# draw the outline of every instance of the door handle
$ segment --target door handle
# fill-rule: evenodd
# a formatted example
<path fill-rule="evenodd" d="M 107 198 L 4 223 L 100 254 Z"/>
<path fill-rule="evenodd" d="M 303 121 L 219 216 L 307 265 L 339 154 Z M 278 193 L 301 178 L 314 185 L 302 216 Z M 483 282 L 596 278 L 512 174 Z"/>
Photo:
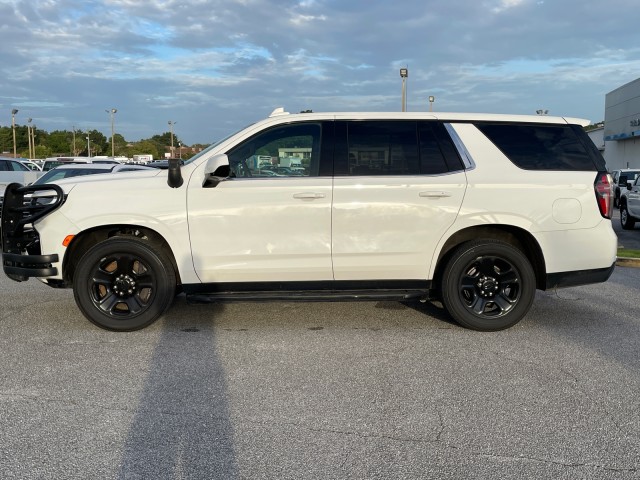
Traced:
<path fill-rule="evenodd" d="M 443 191 L 422 191 L 424 192 L 419 192 L 419 196 L 421 197 L 430 198 L 437 198 L 450 197 L 453 195 L 449 192 Z"/>
<path fill-rule="evenodd" d="M 298 199 L 316 199 L 325 198 L 325 194 L 321 193 L 311 192 L 302 192 L 304 193 L 299 193 L 293 194 L 293 198 Z"/>

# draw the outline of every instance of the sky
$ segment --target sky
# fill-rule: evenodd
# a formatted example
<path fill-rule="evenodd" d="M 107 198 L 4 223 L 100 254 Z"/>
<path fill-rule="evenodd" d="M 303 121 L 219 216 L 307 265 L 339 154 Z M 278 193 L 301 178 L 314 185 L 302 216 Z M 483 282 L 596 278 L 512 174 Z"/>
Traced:
<path fill-rule="evenodd" d="M 118 109 L 114 117 L 115 131 L 131 142 L 170 131 L 169 122 L 178 138 L 187 144 L 210 143 L 269 115 L 277 106 L 293 113 L 309 109 L 316 111 L 401 111 L 402 83 L 398 69 L 408 67 L 407 111 L 428 111 L 428 96 L 434 96 L 433 111 L 531 114 L 542 108 L 551 114 L 603 121 L 605 94 L 640 77 L 637 0 L 316 0 L 0 0 L 0 126 L 11 125 L 11 109 L 19 109 L 15 124 L 24 125 L 29 117 L 38 128 L 47 130 L 96 129 L 111 136 L 111 115 L 105 110 Z"/>

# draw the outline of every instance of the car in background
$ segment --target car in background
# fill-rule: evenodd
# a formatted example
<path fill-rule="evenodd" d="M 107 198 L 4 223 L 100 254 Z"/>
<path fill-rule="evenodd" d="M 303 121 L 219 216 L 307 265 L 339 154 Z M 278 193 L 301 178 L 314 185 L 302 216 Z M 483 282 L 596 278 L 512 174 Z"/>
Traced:
<path fill-rule="evenodd" d="M 154 160 L 146 164 L 146 166 L 155 168 L 164 169 L 168 169 L 169 167 L 169 160 L 178 160 L 180 164 L 180 165 L 184 165 L 184 161 L 185 160 L 172 158 L 173 159 L 155 160 Z"/>
<path fill-rule="evenodd" d="M 640 222 L 640 175 L 637 175 L 634 181 L 628 180 L 625 190 L 621 193 L 620 202 L 620 219 L 621 225 L 624 230 L 633 230 L 637 222 Z"/>
<path fill-rule="evenodd" d="M 21 163 L 28 168 L 33 171 L 42 171 L 42 170 L 41 166 L 37 164 L 37 163 L 30 160 L 19 160 L 20 164 Z"/>
<path fill-rule="evenodd" d="M 140 165 L 114 164 L 85 164 L 68 163 L 58 166 L 46 172 L 43 176 L 36 180 L 33 184 L 38 185 L 48 183 L 52 183 L 67 178 L 80 176 L 107 173 L 130 172 L 140 170 L 153 170 L 153 168 Z"/>
<path fill-rule="evenodd" d="M 61 165 L 78 164 L 86 164 L 89 162 L 84 161 L 53 158 L 54 159 L 47 159 L 43 162 L 42 171 L 48 171 L 52 169 Z"/>
<path fill-rule="evenodd" d="M 22 163 L 20 160 L 11 158 L 4 157 L 0 157 L 0 171 L 31 171 L 31 169 Z"/>
<path fill-rule="evenodd" d="M 620 201 L 621 195 L 627 188 L 627 182 L 633 182 L 640 173 L 640 169 L 620 169 L 612 171 L 612 175 L 614 187 L 614 207 L 620 207 Z"/>

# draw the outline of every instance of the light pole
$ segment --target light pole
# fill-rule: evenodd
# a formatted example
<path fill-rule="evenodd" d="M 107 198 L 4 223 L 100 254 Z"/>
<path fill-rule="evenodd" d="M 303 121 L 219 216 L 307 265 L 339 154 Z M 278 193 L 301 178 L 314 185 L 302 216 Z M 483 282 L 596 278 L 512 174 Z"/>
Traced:
<path fill-rule="evenodd" d="M 13 154 L 14 158 L 17 158 L 16 142 L 15 121 L 15 115 L 18 113 L 18 109 L 12 109 L 11 114 L 12 112 L 12 122 L 13 142 Z"/>
<path fill-rule="evenodd" d="M 170 126 L 170 143 L 171 141 L 170 150 L 170 154 L 171 158 L 174 158 L 174 150 L 173 131 L 173 126 L 178 122 L 172 121 L 168 121 L 168 125 Z"/>
<path fill-rule="evenodd" d="M 88 134 L 86 137 L 88 149 L 88 152 L 87 157 L 89 158 L 91 157 L 90 146 L 90 137 Z"/>
<path fill-rule="evenodd" d="M 402 79 L 402 112 L 406 112 L 406 83 L 408 76 L 408 68 L 401 68 L 400 71 L 400 75 Z"/>
<path fill-rule="evenodd" d="M 430 112 L 433 111 L 433 104 L 435 101 L 435 96 L 430 96 L 428 97 L 429 105 L 429 110 Z"/>
<path fill-rule="evenodd" d="M 28 126 L 27 124 L 28 130 L 28 134 L 29 154 L 29 159 L 33 159 L 34 157 L 33 151 L 32 148 L 32 135 L 31 126 L 32 118 L 28 118 L 27 120 Z"/>
<path fill-rule="evenodd" d="M 109 113 L 111 116 L 111 134 L 112 154 L 112 158 L 115 158 L 115 154 L 114 133 L 114 117 L 116 112 L 117 114 L 117 109 L 113 108 L 110 110 L 105 110 L 105 112 Z"/>
<path fill-rule="evenodd" d="M 72 126 L 73 133 L 73 137 L 72 156 L 76 156 L 76 133 L 75 126 Z"/>
<path fill-rule="evenodd" d="M 180 142 L 178 142 L 179 148 L 179 157 L 177 158 L 181 159 L 181 157 L 182 143 Z"/>

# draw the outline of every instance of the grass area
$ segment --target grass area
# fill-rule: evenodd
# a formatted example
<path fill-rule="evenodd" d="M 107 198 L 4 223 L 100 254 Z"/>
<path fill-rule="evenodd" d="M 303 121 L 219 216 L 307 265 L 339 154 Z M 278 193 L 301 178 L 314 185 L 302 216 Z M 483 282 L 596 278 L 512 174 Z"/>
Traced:
<path fill-rule="evenodd" d="M 617 253 L 618 257 L 633 258 L 640 258 L 640 250 L 631 249 L 619 248 Z"/>

